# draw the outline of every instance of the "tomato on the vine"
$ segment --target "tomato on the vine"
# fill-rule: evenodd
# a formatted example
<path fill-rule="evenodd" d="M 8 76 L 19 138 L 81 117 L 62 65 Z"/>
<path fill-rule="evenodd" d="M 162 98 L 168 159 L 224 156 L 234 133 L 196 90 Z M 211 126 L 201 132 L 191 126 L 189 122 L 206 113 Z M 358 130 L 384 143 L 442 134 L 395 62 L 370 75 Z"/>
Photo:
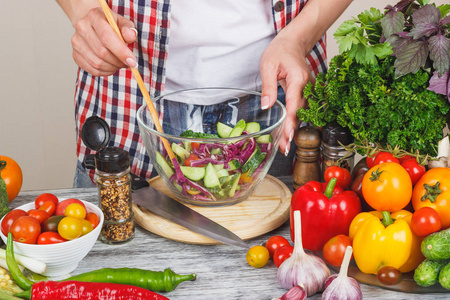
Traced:
<path fill-rule="evenodd" d="M 246 259 L 249 265 L 256 268 L 260 268 L 265 266 L 269 260 L 269 253 L 268 249 L 263 246 L 259 245 L 258 245 L 251 247 L 248 251 L 246 255 Z"/>
<path fill-rule="evenodd" d="M 375 157 L 376 159 L 376 154 L 372 155 L 374 156 L 367 156 L 366 159 L 366 163 L 369 168 L 371 168 L 375 165 L 374 163 Z"/>
<path fill-rule="evenodd" d="M 48 232 L 42 232 L 39 236 L 37 240 L 37 244 L 50 244 L 61 243 L 67 241 L 67 240 L 63 238 L 56 232 L 50 231 L 46 231 Z"/>
<path fill-rule="evenodd" d="M 400 165 L 405 168 L 411 178 L 411 179 L 413 186 L 416 184 L 425 173 L 426 171 L 425 167 L 419 164 L 416 159 L 408 159 L 410 160 L 406 160 Z"/>
<path fill-rule="evenodd" d="M 36 209 L 32 209 L 27 212 L 28 216 L 30 216 L 36 218 L 39 222 L 41 224 L 51 216 L 46 212 L 47 211 Z"/>
<path fill-rule="evenodd" d="M 388 162 L 372 167 L 365 175 L 362 184 L 362 190 L 364 198 L 369 205 L 376 210 L 381 211 L 387 211 L 392 212 L 400 210 L 407 206 L 411 199 L 412 191 L 412 184 L 411 179 L 408 173 L 400 164 L 392 162 Z"/>
<path fill-rule="evenodd" d="M 5 156 L 0 156 L 0 177 L 4 180 L 6 187 L 6 191 L 8 196 L 9 202 L 16 198 L 20 191 L 22 186 L 23 180 L 23 176 L 22 171 L 19 165 L 16 161 L 9 157 Z"/>
<path fill-rule="evenodd" d="M 374 159 L 374 166 L 384 163 L 390 162 L 399 163 L 399 160 L 390 153 L 388 152 L 381 151 L 377 153 Z"/>
<path fill-rule="evenodd" d="M 29 216 L 21 216 L 14 221 L 11 225 L 9 230 L 12 234 L 13 240 L 19 242 L 30 244 L 36 244 L 37 239 L 41 232 L 41 227 L 39 222 L 36 218 Z"/>
<path fill-rule="evenodd" d="M 1 231 L 6 237 L 10 229 L 12 223 L 18 218 L 22 216 L 27 216 L 27 212 L 21 209 L 15 209 L 13 210 L 12 210 L 5 215 L 1 223 Z"/>
<path fill-rule="evenodd" d="M 331 265 L 336 266 L 341 266 L 346 250 L 347 246 L 351 246 L 352 242 L 348 236 L 341 234 L 332 238 L 324 245 L 323 252 L 323 256 L 326 262 Z"/>
<path fill-rule="evenodd" d="M 430 207 L 422 207 L 413 213 L 411 220 L 411 229 L 417 236 L 424 237 L 430 234 L 441 230 L 442 226 L 441 218 L 440 217 L 436 210 Z"/>
<path fill-rule="evenodd" d="M 38 209 L 46 202 L 49 201 L 53 202 L 55 205 L 55 206 L 57 205 L 59 201 L 57 197 L 53 194 L 49 193 L 42 193 L 44 194 L 40 194 L 35 200 L 35 208 Z"/>
<path fill-rule="evenodd" d="M 285 238 L 281 236 L 271 236 L 267 241 L 265 245 L 266 248 L 268 249 L 270 257 L 273 257 L 275 251 L 279 248 L 286 245 L 290 245 L 289 241 Z"/>
<path fill-rule="evenodd" d="M 351 175 L 349 171 L 345 168 L 344 168 L 337 166 L 330 166 L 325 170 L 324 174 L 324 178 L 326 182 L 330 182 L 331 178 L 336 178 L 337 182 L 336 184 L 341 186 L 344 190 L 348 188 L 350 186 L 351 182 Z"/>
<path fill-rule="evenodd" d="M 279 248 L 275 251 L 273 257 L 273 261 L 277 268 L 288 258 L 292 255 L 294 247 L 290 245 L 286 245 Z"/>

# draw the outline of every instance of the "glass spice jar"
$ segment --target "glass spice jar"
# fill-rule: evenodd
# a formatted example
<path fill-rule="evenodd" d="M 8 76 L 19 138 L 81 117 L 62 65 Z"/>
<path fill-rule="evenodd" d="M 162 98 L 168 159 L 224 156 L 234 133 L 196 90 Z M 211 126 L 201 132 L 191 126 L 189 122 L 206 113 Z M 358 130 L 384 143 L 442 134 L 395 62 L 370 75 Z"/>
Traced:
<path fill-rule="evenodd" d="M 322 163 L 322 180 L 323 178 L 323 174 L 326 169 L 331 166 L 336 165 L 347 169 L 351 172 L 353 168 L 354 164 L 354 160 L 355 152 L 346 150 L 345 147 L 353 142 L 353 137 L 349 129 L 343 127 L 336 123 L 330 123 L 322 128 L 322 141 L 321 145 Z"/>
<path fill-rule="evenodd" d="M 104 214 L 104 222 L 100 237 L 101 241 L 108 244 L 119 244 L 128 242 L 134 238 L 135 230 L 133 215 L 131 196 L 131 187 L 130 164 L 129 153 L 121 148 L 115 147 L 108 147 L 96 153 L 95 158 L 95 179 L 98 188 L 99 204 Z"/>

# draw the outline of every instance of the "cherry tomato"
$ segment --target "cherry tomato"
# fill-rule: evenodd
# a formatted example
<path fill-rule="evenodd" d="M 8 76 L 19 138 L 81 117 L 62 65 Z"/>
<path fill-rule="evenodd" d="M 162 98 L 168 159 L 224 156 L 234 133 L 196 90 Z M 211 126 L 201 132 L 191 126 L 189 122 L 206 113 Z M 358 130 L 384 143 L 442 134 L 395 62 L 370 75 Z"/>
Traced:
<path fill-rule="evenodd" d="M 384 163 L 389 162 L 399 163 L 399 159 L 395 158 L 391 153 L 382 151 L 377 153 L 373 162 L 374 164 L 374 166 Z"/>
<path fill-rule="evenodd" d="M 246 255 L 246 259 L 249 265 L 256 268 L 260 268 L 265 266 L 269 260 L 269 253 L 268 249 L 263 246 L 259 245 L 258 245 L 251 247 L 248 251 Z"/>
<path fill-rule="evenodd" d="M 404 155 L 398 158 L 401 165 L 402 164 L 404 164 L 402 163 L 410 159 L 415 159 L 415 158 L 409 155 Z"/>
<path fill-rule="evenodd" d="M 32 209 L 27 212 L 28 216 L 30 216 L 36 218 L 39 222 L 41 224 L 51 216 L 46 212 L 47 211 L 36 209 Z"/>
<path fill-rule="evenodd" d="M 416 184 L 425 173 L 426 171 L 425 167 L 419 164 L 416 159 L 409 159 L 400 164 L 402 165 L 401 166 L 405 168 L 411 178 L 411 179 L 413 186 Z"/>
<path fill-rule="evenodd" d="M 349 237 L 341 234 L 336 236 L 332 238 L 324 245 L 323 252 L 323 256 L 326 262 L 331 265 L 336 266 L 341 266 L 346 250 L 347 246 L 351 246 L 352 243 Z"/>
<path fill-rule="evenodd" d="M 82 232 L 81 236 L 83 236 L 89 233 L 93 230 L 93 226 L 91 222 L 85 219 L 83 219 L 82 221 L 81 219 L 82 225 Z"/>
<path fill-rule="evenodd" d="M 58 226 L 59 222 L 66 216 L 61 215 L 63 216 L 52 216 L 50 217 L 41 224 L 41 228 L 42 232 L 50 231 L 57 232 L 58 232 Z"/>
<path fill-rule="evenodd" d="M 56 209 L 56 204 L 52 201 L 46 201 L 46 202 L 42 204 L 39 208 L 39 210 L 41 210 L 45 211 L 51 216 L 55 213 Z"/>
<path fill-rule="evenodd" d="M 192 153 L 191 153 L 189 157 L 184 161 L 184 164 L 187 166 L 191 166 L 191 161 L 196 160 L 200 159 L 199 158 L 198 156 Z"/>
<path fill-rule="evenodd" d="M 377 273 L 377 277 L 380 282 L 385 285 L 394 285 L 400 283 L 402 280 L 402 273 L 397 269 L 393 267 L 389 266 L 385 266 L 381 268 L 380 268 Z"/>
<path fill-rule="evenodd" d="M 58 232 L 64 239 L 71 240 L 75 239 L 81 236 L 83 231 L 83 227 L 82 220 L 72 217 L 65 217 L 59 222 L 58 227 Z"/>
<path fill-rule="evenodd" d="M 442 226 L 441 218 L 440 217 L 436 210 L 430 207 L 422 207 L 414 212 L 411 218 L 411 229 L 417 236 L 424 237 L 430 234 L 441 230 Z"/>
<path fill-rule="evenodd" d="M 73 217 L 80 219 L 85 219 L 86 215 L 86 211 L 85 207 L 78 203 L 70 203 L 66 208 L 63 215 Z"/>
<path fill-rule="evenodd" d="M 273 257 L 275 250 L 279 248 L 280 247 L 287 245 L 290 245 L 289 241 L 285 238 L 281 236 L 273 236 L 268 239 L 265 245 L 266 248 L 268 249 L 270 257 Z"/>
<path fill-rule="evenodd" d="M 7 236 L 8 233 L 11 225 L 16 219 L 22 216 L 27 216 L 27 212 L 21 209 L 14 209 L 6 214 L 2 221 L 1 226 L 1 230 L 4 235 Z"/>
<path fill-rule="evenodd" d="M 371 156 L 367 156 L 366 159 L 366 163 L 368 167 L 368 168 L 372 168 L 375 164 L 374 163 L 375 157 L 376 159 L 376 154 L 375 154 Z"/>
<path fill-rule="evenodd" d="M 9 157 L 5 156 L 0 156 L 0 166 L 1 176 L 5 183 L 6 187 L 6 191 L 8 196 L 9 202 L 16 198 L 20 191 L 22 186 L 23 180 L 23 176 L 22 171 L 20 167 L 16 161 Z"/>
<path fill-rule="evenodd" d="M 93 212 L 88 212 L 86 215 L 86 220 L 88 220 L 92 225 L 94 229 L 95 229 L 100 222 L 98 215 Z"/>
<path fill-rule="evenodd" d="M 288 258 L 292 255 L 294 247 L 290 245 L 285 245 L 287 246 L 283 246 L 275 250 L 273 257 L 273 261 L 277 268 Z"/>
<path fill-rule="evenodd" d="M 61 243 L 67 241 L 67 240 L 61 237 L 57 232 L 48 231 L 46 232 L 42 232 L 39 236 L 37 240 L 37 244 L 52 244 Z"/>
<path fill-rule="evenodd" d="M 11 225 L 10 230 L 14 241 L 19 242 L 30 244 L 36 244 L 37 239 L 41 232 L 41 227 L 39 221 L 33 217 L 29 216 L 21 216 L 14 221 Z"/>
<path fill-rule="evenodd" d="M 67 206 L 73 203 L 78 203 L 85 207 L 85 205 L 81 200 L 73 198 L 69 198 L 59 202 L 56 207 L 55 215 L 64 215 L 64 212 Z"/>
<path fill-rule="evenodd" d="M 351 175 L 349 171 L 347 169 L 336 166 L 330 166 L 325 170 L 324 174 L 324 178 L 326 182 L 329 182 L 331 178 L 335 178 L 337 179 L 337 183 L 336 184 L 340 186 L 345 190 L 346 189 L 350 186 L 351 182 Z"/>
<path fill-rule="evenodd" d="M 40 195 L 35 199 L 35 208 L 38 209 L 42 206 L 45 202 L 50 201 L 57 205 L 59 201 L 57 197 L 54 195 L 50 193 L 44 193 Z"/>
<path fill-rule="evenodd" d="M 364 176 L 362 184 L 362 190 L 365 201 L 374 209 L 380 211 L 387 211 L 392 212 L 400 210 L 407 206 L 411 199 L 412 193 L 412 184 L 411 179 L 405 169 L 400 164 L 392 162 L 388 162 L 382 164 L 376 165 L 369 170 Z"/>

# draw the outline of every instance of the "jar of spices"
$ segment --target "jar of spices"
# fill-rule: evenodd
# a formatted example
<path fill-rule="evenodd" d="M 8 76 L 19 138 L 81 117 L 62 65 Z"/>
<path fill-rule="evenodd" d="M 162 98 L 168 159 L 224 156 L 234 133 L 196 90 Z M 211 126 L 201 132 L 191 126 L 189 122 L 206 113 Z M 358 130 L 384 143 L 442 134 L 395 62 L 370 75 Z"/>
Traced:
<path fill-rule="evenodd" d="M 128 152 L 118 147 L 108 147 L 110 139 L 110 129 L 105 120 L 96 116 L 87 118 L 80 133 L 83 141 L 89 149 L 97 151 L 96 155 L 87 155 L 84 162 L 87 169 L 95 169 L 95 180 L 98 190 L 99 205 L 104 215 L 104 222 L 100 237 L 101 241 L 108 244 L 120 244 L 128 242 L 134 238 L 135 230 L 133 216 L 131 192 L 130 158 Z"/>
<path fill-rule="evenodd" d="M 354 160 L 355 152 L 346 150 L 345 147 L 353 142 L 353 137 L 351 133 L 348 128 L 345 128 L 336 123 L 330 123 L 322 128 L 322 140 L 321 144 L 322 162 L 322 180 L 323 178 L 323 173 L 329 166 L 336 165 L 347 169 L 351 172 L 353 168 L 354 164 Z"/>

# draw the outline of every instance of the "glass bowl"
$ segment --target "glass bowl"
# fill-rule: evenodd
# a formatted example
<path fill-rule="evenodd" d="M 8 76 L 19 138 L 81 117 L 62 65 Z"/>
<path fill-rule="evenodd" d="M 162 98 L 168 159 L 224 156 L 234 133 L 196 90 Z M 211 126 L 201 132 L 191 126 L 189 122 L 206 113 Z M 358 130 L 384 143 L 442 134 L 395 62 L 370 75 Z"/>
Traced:
<path fill-rule="evenodd" d="M 159 132 L 146 105 L 138 109 L 137 118 L 143 142 L 153 164 L 161 178 L 180 201 L 191 204 L 205 206 L 226 205 L 235 204 L 248 198 L 267 173 L 277 153 L 286 113 L 285 107 L 278 100 L 270 109 L 261 110 L 261 94 L 253 91 L 228 88 L 199 88 L 179 91 L 155 98 L 153 101 L 163 133 Z M 172 149 L 173 155 L 171 159 L 164 143 Z"/>

